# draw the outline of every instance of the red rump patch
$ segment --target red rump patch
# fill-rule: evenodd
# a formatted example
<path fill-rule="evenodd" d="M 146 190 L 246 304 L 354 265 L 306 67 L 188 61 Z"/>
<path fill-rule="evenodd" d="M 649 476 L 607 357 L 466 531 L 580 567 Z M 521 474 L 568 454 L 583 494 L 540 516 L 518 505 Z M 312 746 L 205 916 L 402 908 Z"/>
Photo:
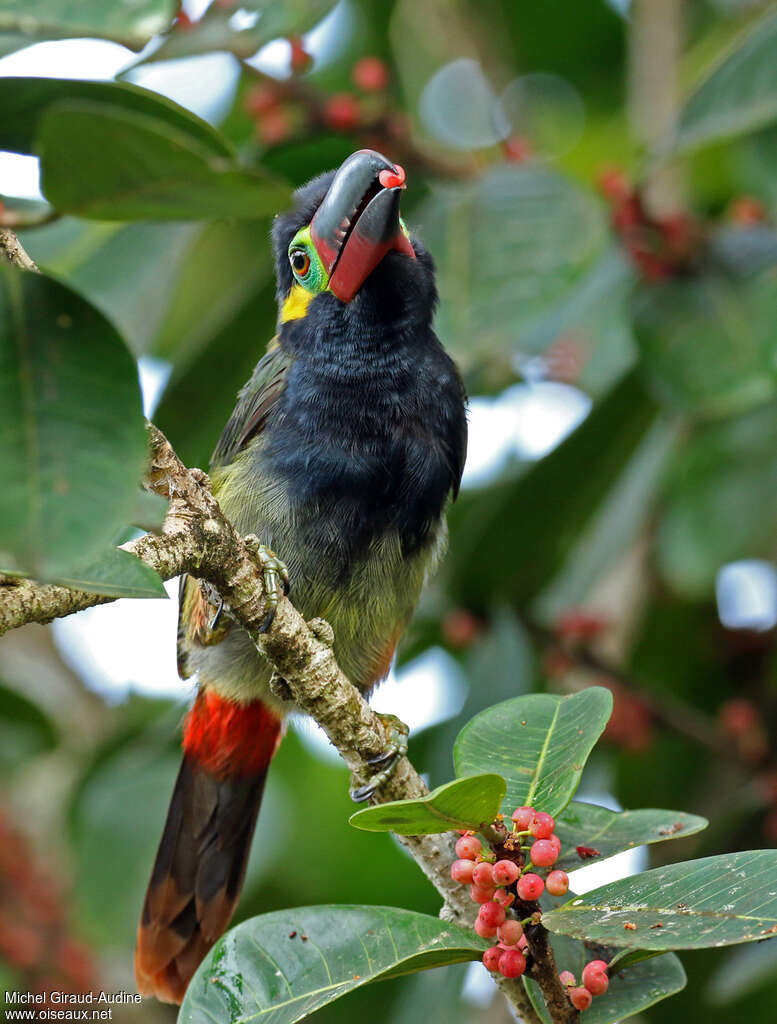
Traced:
<path fill-rule="evenodd" d="M 221 697 L 212 690 L 206 690 L 199 693 L 185 721 L 183 739 L 184 753 L 208 772 L 218 777 L 250 777 L 265 773 L 281 739 L 282 723 L 278 716 L 260 701 L 244 704 Z"/>

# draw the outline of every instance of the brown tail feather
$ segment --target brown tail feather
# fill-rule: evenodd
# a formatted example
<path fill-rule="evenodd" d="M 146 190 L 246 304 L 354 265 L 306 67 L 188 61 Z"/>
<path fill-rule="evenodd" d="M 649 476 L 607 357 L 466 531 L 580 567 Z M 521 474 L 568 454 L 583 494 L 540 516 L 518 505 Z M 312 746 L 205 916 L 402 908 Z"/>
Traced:
<path fill-rule="evenodd" d="M 215 756 L 204 756 L 203 742 L 224 736 L 209 720 L 205 739 L 196 718 L 219 710 L 212 700 L 206 705 L 201 694 L 189 717 L 184 743 L 186 752 L 177 779 L 144 904 L 137 937 L 135 969 L 139 993 L 155 996 L 162 1001 L 180 1003 L 189 981 L 203 958 L 227 927 L 239 898 L 269 763 L 281 734 L 281 721 L 262 705 L 258 722 L 256 704 L 249 705 L 251 716 L 235 714 L 236 705 L 230 705 L 230 767 L 215 763 Z M 251 747 L 249 752 L 241 750 L 241 744 Z"/>

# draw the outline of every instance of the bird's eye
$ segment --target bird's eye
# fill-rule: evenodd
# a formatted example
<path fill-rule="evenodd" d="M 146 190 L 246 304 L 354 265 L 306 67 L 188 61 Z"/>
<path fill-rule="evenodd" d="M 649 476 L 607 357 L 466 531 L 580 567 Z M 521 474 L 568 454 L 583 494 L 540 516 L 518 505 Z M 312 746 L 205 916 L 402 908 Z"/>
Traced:
<path fill-rule="evenodd" d="M 297 276 L 303 278 L 307 275 L 310 268 L 310 257 L 304 249 L 293 249 L 289 255 L 289 257 L 292 269 Z"/>

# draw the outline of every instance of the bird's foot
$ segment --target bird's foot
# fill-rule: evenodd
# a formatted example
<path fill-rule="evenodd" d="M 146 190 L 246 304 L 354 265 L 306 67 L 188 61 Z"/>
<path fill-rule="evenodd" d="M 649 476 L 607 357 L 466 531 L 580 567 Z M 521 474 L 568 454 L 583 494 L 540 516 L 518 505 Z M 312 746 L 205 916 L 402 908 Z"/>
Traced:
<path fill-rule="evenodd" d="M 407 754 L 409 729 L 400 719 L 392 715 L 379 715 L 386 731 L 387 745 L 381 753 L 369 759 L 367 763 L 371 767 L 380 769 L 370 779 L 366 784 L 350 791 L 351 799 L 357 803 L 364 802 L 374 795 L 377 790 L 383 786 L 393 773 L 399 760 Z"/>
<path fill-rule="evenodd" d="M 289 574 L 286 566 L 269 547 L 261 543 L 257 535 L 251 534 L 244 538 L 244 542 L 261 567 L 267 602 L 267 614 L 259 629 L 260 634 L 266 632 L 272 624 L 276 612 L 279 599 L 279 591 L 282 587 L 284 594 L 288 594 L 290 586 Z"/>

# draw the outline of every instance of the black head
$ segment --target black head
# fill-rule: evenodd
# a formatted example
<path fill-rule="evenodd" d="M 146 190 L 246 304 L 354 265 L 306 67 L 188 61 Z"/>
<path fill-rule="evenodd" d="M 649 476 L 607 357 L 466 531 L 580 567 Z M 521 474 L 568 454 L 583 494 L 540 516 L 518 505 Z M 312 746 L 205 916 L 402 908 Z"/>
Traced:
<path fill-rule="evenodd" d="M 362 150 L 351 155 L 338 170 L 323 174 L 296 190 L 292 211 L 276 216 L 272 233 L 278 288 L 279 324 L 306 319 L 358 328 L 429 325 L 437 299 L 433 262 L 419 241 L 410 237 L 399 215 L 399 203 L 404 184 L 404 171 L 373 150 Z"/>

